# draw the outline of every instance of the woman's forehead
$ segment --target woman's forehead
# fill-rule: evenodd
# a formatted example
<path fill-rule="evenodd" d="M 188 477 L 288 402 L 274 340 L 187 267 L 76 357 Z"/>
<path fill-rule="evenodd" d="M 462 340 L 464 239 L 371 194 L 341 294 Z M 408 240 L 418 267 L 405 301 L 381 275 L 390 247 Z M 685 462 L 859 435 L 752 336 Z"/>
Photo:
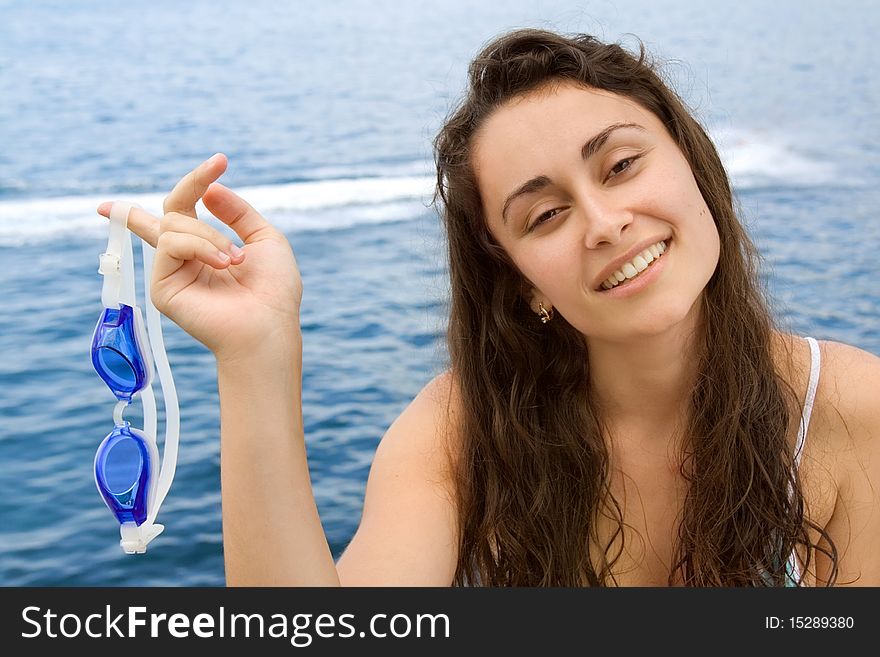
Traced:
<path fill-rule="evenodd" d="M 650 131 L 663 126 L 652 113 L 631 99 L 608 91 L 594 89 L 572 83 L 559 83 L 547 88 L 542 88 L 507 102 L 490 114 L 474 137 L 473 152 L 476 160 L 495 155 L 508 156 L 531 146 L 538 147 L 553 139 L 565 139 L 569 137 L 588 137 L 615 123 L 637 123 Z"/>

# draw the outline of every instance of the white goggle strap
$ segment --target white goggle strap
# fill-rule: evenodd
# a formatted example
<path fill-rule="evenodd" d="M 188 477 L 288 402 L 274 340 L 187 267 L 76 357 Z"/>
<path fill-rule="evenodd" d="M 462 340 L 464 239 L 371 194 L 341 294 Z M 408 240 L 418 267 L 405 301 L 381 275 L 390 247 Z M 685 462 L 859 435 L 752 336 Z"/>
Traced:
<path fill-rule="evenodd" d="M 100 255 L 98 272 L 104 275 L 104 283 L 102 291 L 102 303 L 105 308 L 119 308 L 121 303 L 136 308 L 134 266 L 130 233 L 127 229 L 128 214 L 133 204 L 117 202 L 112 205 L 110 215 L 109 239 L 106 252 Z"/>
<path fill-rule="evenodd" d="M 165 427 L 166 431 L 158 485 L 155 497 L 151 497 L 148 506 L 147 524 L 152 524 L 170 488 L 175 473 L 178 451 L 180 418 L 178 400 L 170 366 L 164 344 L 160 313 L 152 303 L 150 293 L 150 283 L 155 249 L 145 241 L 142 242 L 144 269 L 145 299 L 148 332 L 152 352 L 155 358 L 158 375 L 163 394 L 165 410 Z"/>

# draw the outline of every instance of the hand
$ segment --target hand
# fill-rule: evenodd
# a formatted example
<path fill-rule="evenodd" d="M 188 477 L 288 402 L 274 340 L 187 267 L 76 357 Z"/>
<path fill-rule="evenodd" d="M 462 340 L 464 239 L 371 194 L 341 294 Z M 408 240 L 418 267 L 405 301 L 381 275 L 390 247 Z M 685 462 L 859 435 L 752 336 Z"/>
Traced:
<path fill-rule="evenodd" d="M 157 309 L 210 349 L 219 360 L 240 358 L 271 342 L 273 334 L 284 340 L 298 334 L 302 282 L 293 252 L 287 239 L 239 196 L 216 181 L 227 168 L 225 155 L 217 154 L 197 167 L 179 181 L 164 202 L 164 216 L 160 219 L 136 207 L 131 210 L 127 228 L 156 248 L 151 281 L 151 298 Z M 200 198 L 211 213 L 233 229 L 245 246 L 239 251 L 225 235 L 197 219 L 195 205 Z M 108 218 L 112 202 L 98 206 L 98 213 Z"/>

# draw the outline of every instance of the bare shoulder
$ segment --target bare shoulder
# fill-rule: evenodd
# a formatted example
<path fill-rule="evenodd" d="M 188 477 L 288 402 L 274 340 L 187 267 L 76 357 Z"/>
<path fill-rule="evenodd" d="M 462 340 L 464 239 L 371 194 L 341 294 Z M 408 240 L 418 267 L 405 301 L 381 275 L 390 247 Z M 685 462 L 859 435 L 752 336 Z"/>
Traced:
<path fill-rule="evenodd" d="M 841 342 L 820 341 L 822 364 L 815 408 L 819 429 L 826 434 L 835 455 L 837 486 L 837 499 L 832 516 L 826 527 L 840 553 L 839 583 L 873 587 L 880 584 L 880 531 L 880 402 L 880 358 L 869 352 Z"/>
<path fill-rule="evenodd" d="M 841 374 L 845 374 L 848 370 L 853 376 L 865 375 L 871 377 L 875 384 L 880 378 L 880 357 L 860 348 L 840 342 L 832 341 L 820 341 L 824 362 Z"/>
<path fill-rule="evenodd" d="M 457 562 L 457 519 L 451 463 L 455 450 L 456 418 L 458 399 L 452 375 L 447 371 L 429 381 L 389 427 L 379 444 L 369 473 L 361 522 L 354 537 L 337 563 L 341 583 L 351 586 L 392 585 L 445 586 L 451 584 Z"/>
<path fill-rule="evenodd" d="M 833 417 L 837 417 L 838 428 L 842 428 L 851 449 L 863 452 L 880 448 L 877 431 L 880 420 L 880 358 L 869 352 L 844 343 L 832 341 L 820 341 L 821 371 L 816 403 L 821 406 L 824 415 L 834 427 Z M 843 443 L 840 448 L 847 447 Z"/>
<path fill-rule="evenodd" d="M 880 414 L 880 406 L 877 402 L 880 391 L 880 358 L 860 348 L 836 341 L 820 340 L 818 344 L 820 353 L 820 370 L 809 434 L 810 442 L 823 441 L 825 437 L 829 438 L 828 448 L 839 452 L 853 447 L 847 428 L 875 426 Z M 804 405 L 811 369 L 811 351 L 806 340 L 798 336 L 778 333 L 775 342 L 777 362 Z M 861 431 L 861 437 L 865 438 L 865 432 Z"/>
<path fill-rule="evenodd" d="M 450 370 L 445 370 L 427 383 L 397 418 L 382 438 L 376 453 L 376 462 L 388 461 L 397 462 L 405 460 L 419 463 L 426 475 L 430 475 L 434 484 L 451 496 L 453 491 L 451 486 L 452 464 L 457 452 L 457 425 L 460 414 L 460 399 L 453 375 Z"/>
<path fill-rule="evenodd" d="M 459 388 L 451 369 L 446 369 L 428 382 L 423 388 L 414 401 L 420 400 L 424 402 L 415 410 L 431 410 L 436 419 L 446 423 L 454 423 L 460 415 L 461 399 Z"/>
<path fill-rule="evenodd" d="M 457 429 L 460 416 L 460 397 L 455 379 L 451 371 L 447 369 L 429 381 L 404 410 L 385 435 L 380 443 L 379 450 L 408 452 L 413 449 L 432 462 L 438 474 L 447 475 L 456 452 L 458 434 Z"/>

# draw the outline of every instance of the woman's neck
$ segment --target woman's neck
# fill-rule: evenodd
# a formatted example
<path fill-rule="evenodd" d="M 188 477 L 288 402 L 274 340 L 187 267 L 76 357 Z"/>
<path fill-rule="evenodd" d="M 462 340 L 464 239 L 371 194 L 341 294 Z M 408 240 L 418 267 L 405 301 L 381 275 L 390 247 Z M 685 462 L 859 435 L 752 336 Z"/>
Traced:
<path fill-rule="evenodd" d="M 697 313 L 695 309 L 681 322 L 663 333 L 640 337 L 634 341 L 610 341 L 588 338 L 590 388 L 604 421 L 611 426 L 624 426 L 640 431 L 682 422 L 697 375 Z"/>

